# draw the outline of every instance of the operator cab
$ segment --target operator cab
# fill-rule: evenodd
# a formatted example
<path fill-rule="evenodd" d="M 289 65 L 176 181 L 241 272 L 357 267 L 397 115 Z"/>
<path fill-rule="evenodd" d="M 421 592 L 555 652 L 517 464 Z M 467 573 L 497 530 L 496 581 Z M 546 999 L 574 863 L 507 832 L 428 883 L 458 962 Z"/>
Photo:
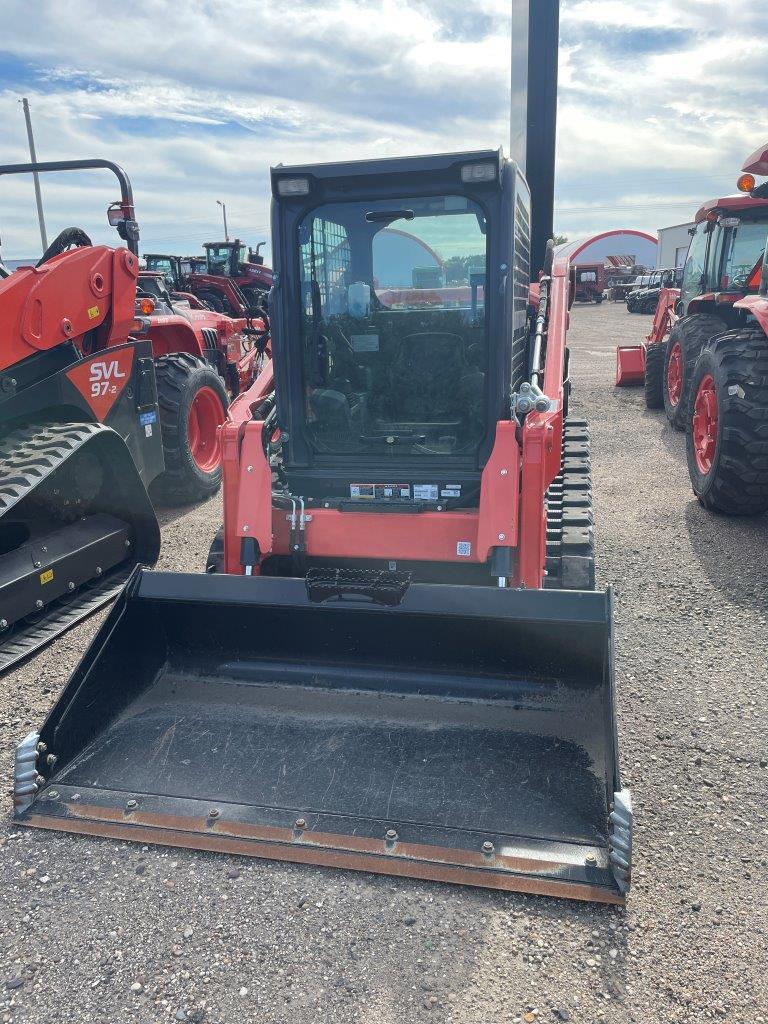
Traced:
<path fill-rule="evenodd" d="M 239 277 L 240 265 L 247 260 L 247 247 L 238 240 L 232 242 L 205 243 L 204 247 L 206 254 L 206 272 L 212 276 Z"/>
<path fill-rule="evenodd" d="M 284 435 L 283 457 L 291 492 L 321 498 L 399 502 L 436 502 L 475 495 L 499 417 L 508 416 L 511 390 L 524 371 L 528 272 L 527 232 L 528 190 L 515 165 L 494 152 L 273 170 L 277 284 L 272 296 L 278 418 Z M 521 225 L 514 274 L 496 254 L 513 250 L 509 236 L 515 212 Z M 306 182 L 307 193 L 291 192 L 295 181 Z"/>
<path fill-rule="evenodd" d="M 178 257 L 154 254 L 145 254 L 146 271 L 162 274 L 168 292 L 170 292 L 182 290 L 180 263 Z"/>

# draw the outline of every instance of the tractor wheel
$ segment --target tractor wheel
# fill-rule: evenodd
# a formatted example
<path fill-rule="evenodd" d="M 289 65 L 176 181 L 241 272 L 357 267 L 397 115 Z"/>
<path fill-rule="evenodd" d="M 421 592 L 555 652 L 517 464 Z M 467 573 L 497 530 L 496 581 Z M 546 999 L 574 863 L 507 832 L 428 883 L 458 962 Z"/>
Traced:
<path fill-rule="evenodd" d="M 694 492 L 704 507 L 732 515 L 756 515 L 768 511 L 768 338 L 759 327 L 745 327 L 727 332 L 702 351 L 696 363 L 691 386 L 691 407 L 687 437 L 687 454 L 689 471 Z"/>
<path fill-rule="evenodd" d="M 648 345 L 645 354 L 644 389 L 646 409 L 655 410 L 664 408 L 664 368 L 665 342 Z"/>
<path fill-rule="evenodd" d="M 202 291 L 198 294 L 198 298 L 205 303 L 214 311 L 220 313 L 225 313 L 225 306 L 223 300 L 217 293 L 209 291 Z"/>
<path fill-rule="evenodd" d="M 560 473 L 547 491 L 547 540 L 546 575 L 544 583 L 545 589 L 593 590 L 595 586 L 595 559 L 589 431 L 585 420 L 573 418 L 565 421 L 563 432 L 563 449 Z"/>
<path fill-rule="evenodd" d="M 603 302 L 603 297 L 602 293 L 595 295 L 595 303 L 599 305 Z"/>
<path fill-rule="evenodd" d="M 194 502 L 210 497 L 219 489 L 221 481 L 221 451 L 217 428 L 225 421 L 228 400 L 223 381 L 210 364 L 186 353 L 177 353 L 155 359 L 159 410 L 166 470 L 160 479 L 159 487 L 163 496 L 171 500 Z"/>
<path fill-rule="evenodd" d="M 267 293 L 257 288 L 243 288 L 242 292 L 248 303 L 251 310 L 260 310 L 266 303 Z"/>
<path fill-rule="evenodd" d="M 726 330 L 726 325 L 722 319 L 708 314 L 695 314 L 678 321 L 672 329 L 665 347 L 663 390 L 665 412 L 670 423 L 676 430 L 684 431 L 686 427 L 691 379 L 696 361 L 703 348 L 712 338 Z"/>

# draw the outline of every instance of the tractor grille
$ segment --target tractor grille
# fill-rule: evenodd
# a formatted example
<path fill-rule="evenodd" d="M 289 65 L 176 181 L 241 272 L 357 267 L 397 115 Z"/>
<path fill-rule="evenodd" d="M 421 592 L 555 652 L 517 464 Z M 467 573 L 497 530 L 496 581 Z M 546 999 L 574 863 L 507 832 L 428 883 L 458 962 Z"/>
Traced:
<path fill-rule="evenodd" d="M 207 327 L 203 327 L 202 332 L 205 348 L 218 349 L 218 338 L 216 330 L 213 328 Z"/>

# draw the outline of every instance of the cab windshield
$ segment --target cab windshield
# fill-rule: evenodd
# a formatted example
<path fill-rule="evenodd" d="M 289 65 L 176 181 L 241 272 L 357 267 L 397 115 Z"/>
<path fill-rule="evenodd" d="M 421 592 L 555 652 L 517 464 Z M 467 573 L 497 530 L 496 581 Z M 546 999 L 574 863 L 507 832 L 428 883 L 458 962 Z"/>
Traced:
<path fill-rule="evenodd" d="M 208 273 L 220 276 L 231 276 L 231 263 L 233 251 L 232 246 L 228 245 L 214 245 L 207 248 Z"/>
<path fill-rule="evenodd" d="M 299 228 L 303 359 L 306 427 L 310 441 L 317 452 L 428 455 L 473 454 L 485 434 L 488 349 L 485 297 L 487 268 L 485 219 L 480 207 L 462 196 L 442 196 L 322 205 L 306 215 Z"/>
<path fill-rule="evenodd" d="M 764 221 L 752 221 L 742 220 L 735 231 L 731 232 L 726 245 L 721 287 L 725 289 L 744 289 L 755 266 L 762 256 L 768 232 L 768 224 Z"/>
<path fill-rule="evenodd" d="M 147 257 L 146 262 L 147 270 L 162 273 L 165 283 L 169 290 L 174 290 L 176 285 L 172 262 L 169 258 L 161 257 Z"/>

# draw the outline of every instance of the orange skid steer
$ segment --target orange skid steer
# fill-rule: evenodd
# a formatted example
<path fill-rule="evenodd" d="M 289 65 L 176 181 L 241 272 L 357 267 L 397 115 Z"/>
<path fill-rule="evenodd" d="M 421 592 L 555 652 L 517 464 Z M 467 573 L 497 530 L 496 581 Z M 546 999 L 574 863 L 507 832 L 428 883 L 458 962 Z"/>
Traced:
<path fill-rule="evenodd" d="M 546 91 L 532 86 L 528 149 L 516 163 L 497 150 L 273 169 L 272 363 L 232 405 L 223 432 L 225 522 L 204 574 L 184 575 L 137 570 L 48 718 L 16 751 L 15 818 L 22 825 L 620 904 L 630 879 L 632 809 L 619 775 L 615 722 L 611 595 L 595 591 L 588 429 L 567 414 L 569 390 L 566 330 L 572 276 L 567 261 L 552 260 L 551 218 L 554 109 L 538 108 Z M 554 74 L 557 33 L 556 4 L 530 4 L 531 66 Z M 465 279 L 443 288 L 446 256 L 460 256 Z M 531 312 L 530 271 L 539 283 Z"/>

